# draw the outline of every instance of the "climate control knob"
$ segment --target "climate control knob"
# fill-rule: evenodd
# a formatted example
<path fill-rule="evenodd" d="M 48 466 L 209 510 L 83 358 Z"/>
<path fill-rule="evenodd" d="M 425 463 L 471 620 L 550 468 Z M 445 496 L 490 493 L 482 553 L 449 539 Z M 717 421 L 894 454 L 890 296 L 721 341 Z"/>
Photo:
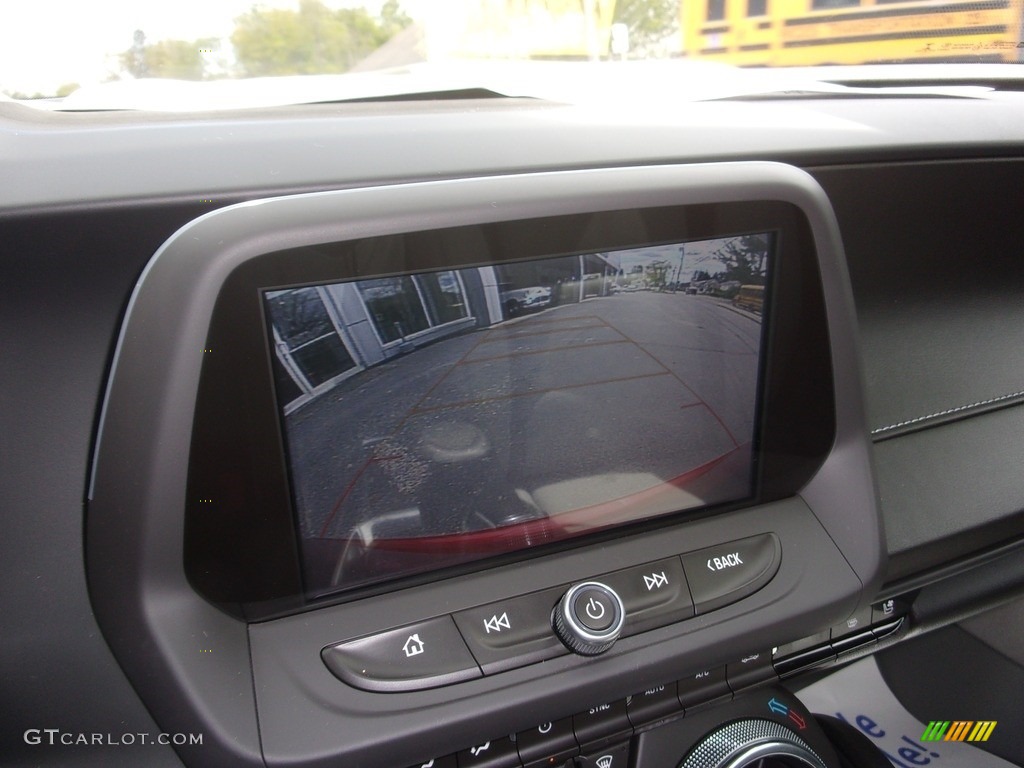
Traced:
<path fill-rule="evenodd" d="M 555 633 L 568 648 L 578 654 L 586 656 L 598 655 L 609 649 L 621 633 L 625 615 L 622 600 L 612 588 L 599 582 L 584 582 L 569 589 L 554 609 L 552 622 Z"/>

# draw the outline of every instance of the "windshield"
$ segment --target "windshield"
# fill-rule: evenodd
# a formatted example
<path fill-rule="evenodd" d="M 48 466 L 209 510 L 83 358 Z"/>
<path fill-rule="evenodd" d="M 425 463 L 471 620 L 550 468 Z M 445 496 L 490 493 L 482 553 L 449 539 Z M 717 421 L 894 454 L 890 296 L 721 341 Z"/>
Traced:
<path fill-rule="evenodd" d="M 421 75 L 418 85 L 362 77 L 362 86 L 353 91 L 334 83 L 314 94 L 294 93 L 283 101 L 324 101 L 323 92 L 345 99 L 409 91 L 489 88 L 510 95 L 534 95 L 525 79 L 509 89 L 506 66 L 516 63 L 520 77 L 539 61 L 550 67 L 535 81 L 548 81 L 552 62 L 622 63 L 653 60 L 702 65 L 701 79 L 723 67 L 766 68 L 830 65 L 965 62 L 1018 63 L 1024 56 L 1024 0 L 906 0 L 443 0 L 388 0 L 362 3 L 339 0 L 177 0 L 173 3 L 102 0 L 91 3 L 64 1 L 19 4 L 0 27 L 0 92 L 14 99 L 60 99 L 83 89 L 159 89 L 170 100 L 174 81 L 188 83 L 261 81 L 260 88 L 249 85 L 250 94 L 271 90 L 270 77 L 380 73 Z"/>

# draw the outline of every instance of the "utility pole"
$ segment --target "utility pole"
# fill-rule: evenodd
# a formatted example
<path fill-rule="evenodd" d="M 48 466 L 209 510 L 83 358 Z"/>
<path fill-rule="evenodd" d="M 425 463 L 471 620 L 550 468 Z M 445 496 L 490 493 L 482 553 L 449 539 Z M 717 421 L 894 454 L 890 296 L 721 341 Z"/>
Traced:
<path fill-rule="evenodd" d="M 680 246 L 679 250 L 680 252 L 679 263 L 676 272 L 675 280 L 673 282 L 673 293 L 677 292 L 679 282 L 681 278 L 681 273 L 684 265 L 685 255 L 685 244 Z"/>

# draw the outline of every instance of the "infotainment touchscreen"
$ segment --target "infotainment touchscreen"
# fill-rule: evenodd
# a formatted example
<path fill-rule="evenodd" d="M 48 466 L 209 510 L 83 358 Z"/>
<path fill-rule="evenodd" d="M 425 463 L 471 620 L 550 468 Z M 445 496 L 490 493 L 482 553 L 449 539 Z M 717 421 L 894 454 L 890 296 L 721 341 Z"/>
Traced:
<path fill-rule="evenodd" d="M 388 276 L 263 291 L 263 301 L 292 498 L 308 590 L 325 594 L 525 549 L 676 512 L 741 500 L 752 495 L 764 318 L 773 235 L 758 234 Z"/>

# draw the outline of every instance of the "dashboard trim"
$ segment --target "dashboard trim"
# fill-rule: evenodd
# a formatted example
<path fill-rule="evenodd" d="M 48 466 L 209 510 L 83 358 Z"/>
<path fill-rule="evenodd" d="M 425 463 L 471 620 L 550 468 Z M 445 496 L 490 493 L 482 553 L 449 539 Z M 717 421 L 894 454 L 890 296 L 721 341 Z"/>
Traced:
<path fill-rule="evenodd" d="M 165 731 L 203 730 L 210 736 L 201 749 L 179 748 L 190 765 L 217 765 L 229 759 L 245 764 L 289 762 L 295 758 L 269 735 L 289 733 L 279 715 L 292 726 L 291 741 L 312 722 L 307 707 L 335 709 L 301 679 L 290 694 L 271 692 L 262 662 L 250 663 L 250 646 L 275 628 L 328 619 L 344 606 L 250 626 L 225 615 L 194 594 L 182 571 L 183 509 L 192 421 L 206 335 L 219 289 L 234 268 L 256 255 L 302 245 L 467 224 L 596 211 L 716 202 L 773 200 L 795 204 L 806 214 L 819 257 L 837 389 L 837 440 L 829 457 L 799 497 L 783 504 L 817 541 L 815 554 L 787 561 L 771 586 L 712 617 L 697 617 L 689 629 L 670 628 L 624 639 L 600 661 L 556 659 L 542 666 L 577 679 L 582 694 L 645 682 L 654 684 L 681 660 L 672 636 L 702 628 L 702 646 L 723 653 L 750 652 L 748 634 L 767 625 L 766 605 L 775 604 L 805 560 L 829 571 L 829 579 L 806 579 L 801 598 L 790 593 L 785 610 L 773 610 L 765 637 L 801 636 L 848 615 L 871 598 L 885 566 L 862 401 L 853 304 L 834 215 L 821 188 L 804 171 L 773 163 L 727 163 L 702 165 L 638 167 L 490 177 L 312 194 L 245 203 L 210 213 L 185 226 L 157 251 L 134 290 L 115 353 L 94 459 L 95 479 L 85 535 L 90 594 L 103 632 L 127 674 Z M 529 728 L 524 680 L 501 691 L 510 678 L 462 684 L 497 706 L 486 716 L 496 724 L 503 713 L 515 712 L 516 723 Z M 394 739 L 388 759 L 418 754 L 418 742 L 436 721 L 431 711 L 405 712 L 405 734 Z M 720 533 L 741 520 L 757 520 L 756 508 L 696 522 L 693 529 L 709 531 L 696 544 L 710 545 L 764 528 L 735 528 L 732 536 Z M 369 765 L 385 765 L 384 756 L 367 753 L 369 707 L 351 712 L 348 729 L 363 728 L 361 739 L 344 745 L 344 753 Z M 340 732 L 317 730 L 301 746 L 313 765 L 338 760 Z M 480 707 L 477 702 L 457 716 L 466 741 Z M 651 654 L 641 677 L 628 651 L 642 647 Z M 268 695 L 290 705 L 272 717 L 259 702 Z M 340 686 L 319 660 L 320 643 L 312 654 L 320 676 Z M 781 544 L 800 552 L 798 526 Z M 551 691 L 548 706 L 565 708 L 568 699 Z M 568 553 L 582 572 L 593 569 L 579 553 Z M 435 584 L 395 595 L 406 601 Z M 376 727 L 395 731 L 396 720 L 385 718 Z M 213 654 L 200 654 L 199 643 L 213 645 Z M 524 672 L 537 686 L 537 669 Z"/>

